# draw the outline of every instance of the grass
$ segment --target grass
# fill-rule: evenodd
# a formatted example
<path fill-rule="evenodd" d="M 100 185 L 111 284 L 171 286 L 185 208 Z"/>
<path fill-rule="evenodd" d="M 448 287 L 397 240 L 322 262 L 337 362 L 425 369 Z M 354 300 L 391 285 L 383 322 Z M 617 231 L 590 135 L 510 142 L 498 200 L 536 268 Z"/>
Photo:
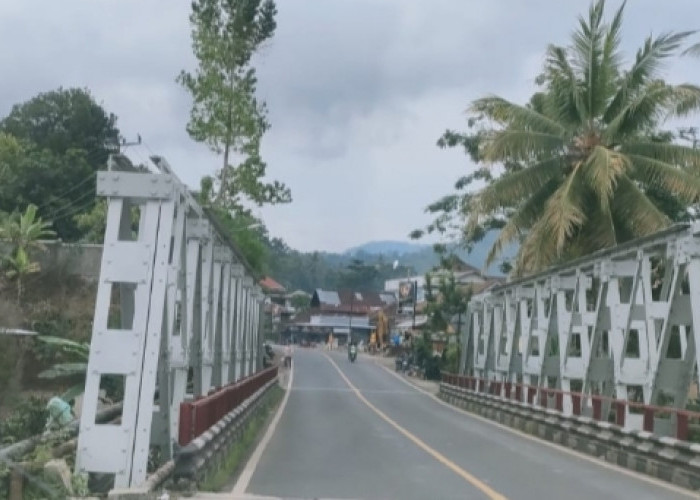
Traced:
<path fill-rule="evenodd" d="M 207 471 L 203 482 L 197 487 L 201 491 L 208 491 L 213 492 L 220 491 L 226 486 L 231 484 L 234 475 L 257 441 L 260 434 L 267 426 L 270 415 L 276 410 L 284 393 L 283 389 L 276 385 L 266 394 L 258 410 L 249 420 L 245 426 L 241 438 L 229 450 L 222 463 L 215 469 Z"/>

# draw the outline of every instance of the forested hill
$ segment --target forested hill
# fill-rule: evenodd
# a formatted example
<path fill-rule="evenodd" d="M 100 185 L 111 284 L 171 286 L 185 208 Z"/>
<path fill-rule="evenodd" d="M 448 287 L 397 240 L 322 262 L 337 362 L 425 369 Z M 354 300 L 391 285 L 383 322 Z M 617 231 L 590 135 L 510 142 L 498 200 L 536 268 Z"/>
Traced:
<path fill-rule="evenodd" d="M 270 242 L 268 259 L 269 274 L 289 290 L 301 289 L 309 292 L 316 288 L 336 289 L 341 288 L 353 288 L 369 290 L 381 290 L 384 286 L 384 281 L 413 274 L 423 274 L 440 262 L 431 245 L 423 245 L 406 242 L 395 242 L 391 241 L 371 242 L 355 247 L 343 253 L 315 252 L 300 252 L 289 248 L 280 240 L 274 239 Z M 492 231 L 469 252 L 457 249 L 454 252 L 464 261 L 482 270 L 488 251 L 498 233 Z M 502 275 L 497 262 L 486 271 L 488 275 Z M 506 252 L 506 257 L 514 255 L 514 248 Z M 394 270 L 393 263 L 398 260 L 398 266 Z"/>

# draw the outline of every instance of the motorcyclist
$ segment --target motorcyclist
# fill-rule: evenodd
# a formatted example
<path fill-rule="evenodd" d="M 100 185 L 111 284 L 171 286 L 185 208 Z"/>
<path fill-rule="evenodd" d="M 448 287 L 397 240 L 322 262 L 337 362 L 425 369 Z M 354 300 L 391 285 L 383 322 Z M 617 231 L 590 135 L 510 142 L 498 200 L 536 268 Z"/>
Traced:
<path fill-rule="evenodd" d="M 354 362 L 355 359 L 357 354 L 357 345 L 355 341 L 351 339 L 348 345 L 348 357 L 351 362 Z"/>

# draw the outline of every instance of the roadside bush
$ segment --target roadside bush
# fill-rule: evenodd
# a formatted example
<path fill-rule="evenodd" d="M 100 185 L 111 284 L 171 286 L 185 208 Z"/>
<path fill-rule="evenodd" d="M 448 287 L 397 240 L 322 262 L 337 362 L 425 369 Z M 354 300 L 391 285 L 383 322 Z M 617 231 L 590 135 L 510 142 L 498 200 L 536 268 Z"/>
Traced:
<path fill-rule="evenodd" d="M 441 376 L 441 360 L 440 356 L 431 356 L 425 360 L 424 367 L 425 378 L 429 380 L 440 380 Z"/>
<path fill-rule="evenodd" d="M 20 402 L 13 412 L 0 422 L 0 441 L 4 444 L 10 444 L 41 433 L 43 432 L 48 416 L 48 412 L 46 408 L 47 400 L 40 397 L 32 396 Z"/>
<path fill-rule="evenodd" d="M 456 373 L 458 372 L 460 353 L 460 348 L 459 344 L 449 344 L 443 352 L 442 366 L 442 370 L 452 373 Z"/>

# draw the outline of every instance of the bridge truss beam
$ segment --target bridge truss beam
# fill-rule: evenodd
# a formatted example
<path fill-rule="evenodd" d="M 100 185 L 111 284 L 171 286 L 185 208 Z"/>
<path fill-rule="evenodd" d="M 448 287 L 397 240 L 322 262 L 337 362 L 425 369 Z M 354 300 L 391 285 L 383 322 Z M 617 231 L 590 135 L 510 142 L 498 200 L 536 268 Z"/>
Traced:
<path fill-rule="evenodd" d="M 591 413 L 585 395 L 597 395 L 654 405 L 682 408 L 686 405 L 689 387 L 697 372 L 698 350 L 700 346 L 700 223 L 677 225 L 656 234 L 621 245 L 536 275 L 508 283 L 473 297 L 468 306 L 467 318 L 461 332 L 463 344 L 460 373 L 502 383 L 495 385 L 503 390 L 507 382 L 564 390 L 564 412 L 571 415 L 573 406 L 571 392 L 584 393 L 584 413 Z M 625 421 L 629 427 L 642 429 L 642 415 L 629 413 L 631 408 L 626 404 Z M 673 422 L 669 421 L 664 432 L 671 433 Z M 524 402 L 528 396 L 524 393 L 519 396 Z"/>
<path fill-rule="evenodd" d="M 216 228 L 163 158 L 153 156 L 158 173 L 111 170 L 98 175 L 97 194 L 107 198 L 108 207 L 104 242 L 77 450 L 76 467 L 78 471 L 114 474 L 116 487 L 138 486 L 146 480 L 149 453 L 155 445 L 166 460 L 172 457 L 178 434 L 180 403 L 247 376 L 260 369 L 260 314 L 263 294 L 229 242 Z M 121 383 L 124 391 L 122 421 L 116 425 L 96 424 L 95 419 L 101 390 L 106 380 Z M 188 375 L 192 372 L 192 392 L 188 391 Z"/>

